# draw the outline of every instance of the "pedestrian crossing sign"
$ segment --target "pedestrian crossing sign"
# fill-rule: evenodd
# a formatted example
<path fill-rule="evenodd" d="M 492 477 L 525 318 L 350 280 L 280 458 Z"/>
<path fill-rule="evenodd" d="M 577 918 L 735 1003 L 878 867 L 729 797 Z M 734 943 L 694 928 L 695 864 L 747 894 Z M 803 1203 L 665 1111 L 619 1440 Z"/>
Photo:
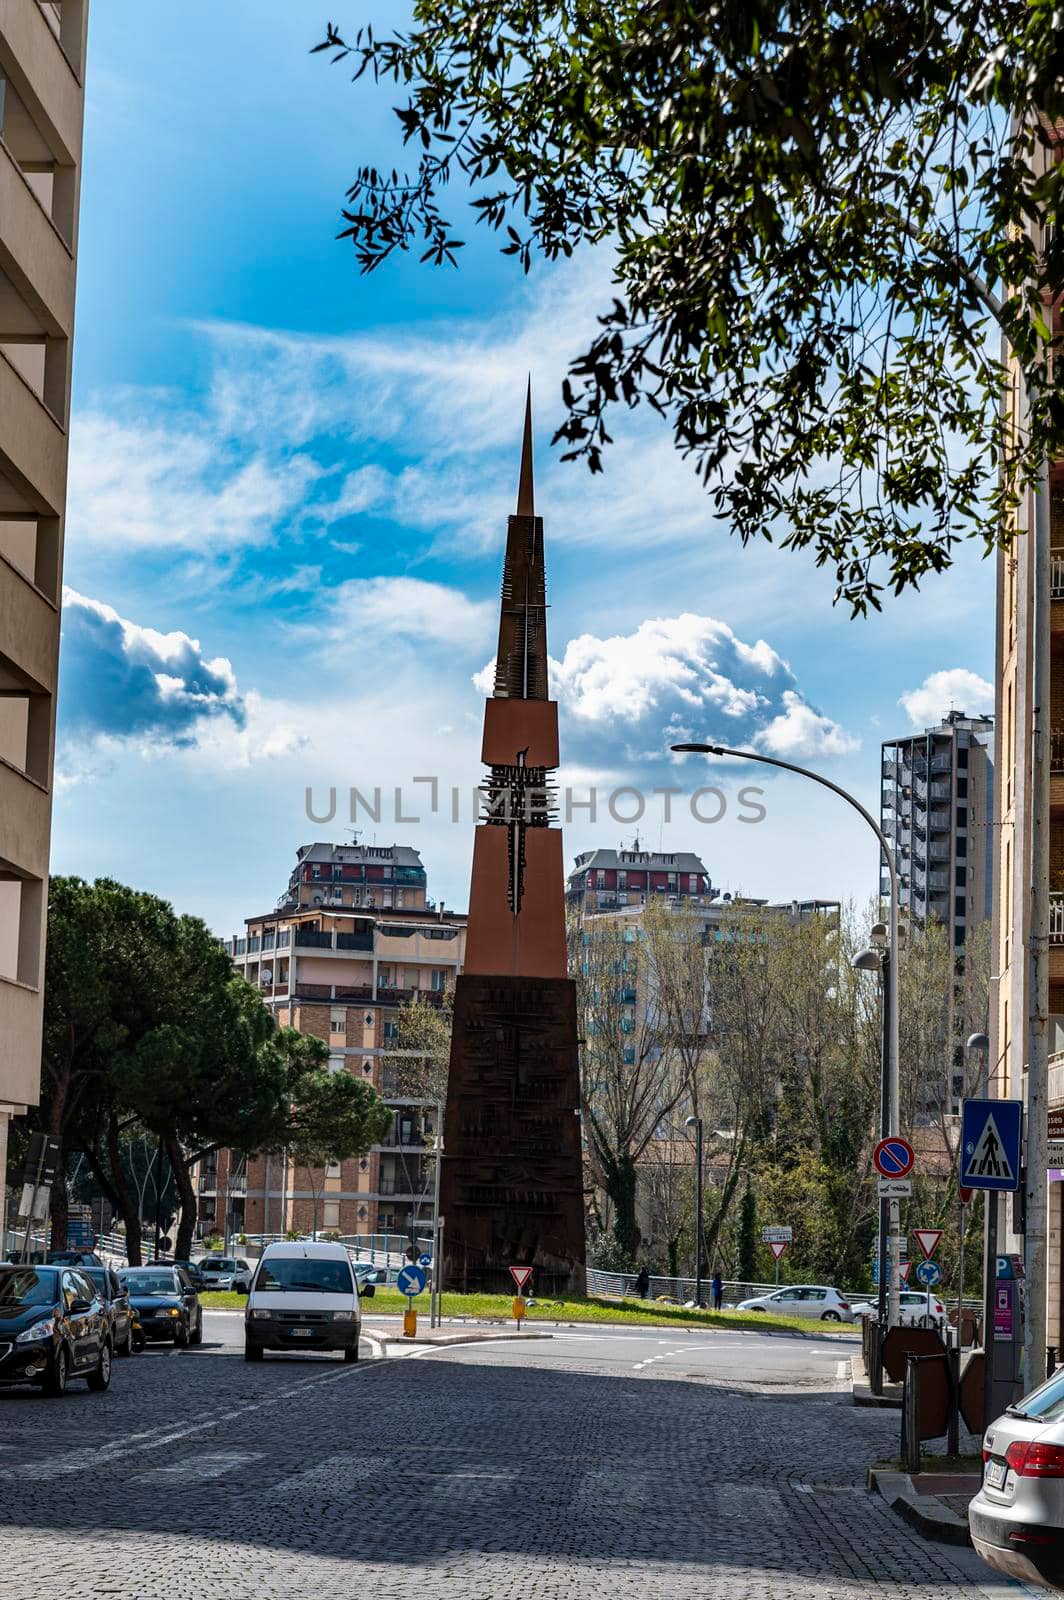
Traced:
<path fill-rule="evenodd" d="M 1002 1191 L 1014 1191 L 1019 1187 L 1021 1162 L 1022 1102 L 1013 1100 L 965 1099 L 962 1109 L 961 1152 L 959 1181 L 962 1188 Z"/>

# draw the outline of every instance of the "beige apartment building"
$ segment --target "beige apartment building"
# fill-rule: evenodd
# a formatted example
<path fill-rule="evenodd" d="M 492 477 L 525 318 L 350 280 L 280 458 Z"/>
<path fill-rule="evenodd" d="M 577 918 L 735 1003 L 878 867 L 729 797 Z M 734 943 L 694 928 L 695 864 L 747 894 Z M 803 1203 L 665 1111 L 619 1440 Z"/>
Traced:
<path fill-rule="evenodd" d="M 5 1214 L 3 1189 L 9 1119 L 38 1102 L 43 1002 L 42 996 L 68 448 L 88 0 L 0 0 L 0 1220 Z"/>
<path fill-rule="evenodd" d="M 1028 496 L 1019 519 L 1020 536 L 998 558 L 997 609 L 997 724 L 1000 740 L 996 779 L 996 853 L 994 925 L 996 995 L 992 1012 L 990 1066 L 991 1094 L 1026 1099 L 1027 1040 L 1030 1003 L 1028 961 L 1031 921 L 1030 884 L 1035 584 L 1033 496 Z M 1051 649 L 1050 683 L 1049 982 L 1049 1109 L 1064 1110 L 1064 461 L 1050 468 L 1050 530 L 1049 597 Z M 1048 1269 L 1046 1342 L 1064 1347 L 1064 1276 L 1061 1269 L 1061 1247 L 1064 1230 L 1064 1173 L 1051 1167 L 1047 1219 Z"/>
<path fill-rule="evenodd" d="M 442 1007 L 464 960 L 466 916 L 428 902 L 426 876 L 418 851 L 406 845 L 316 844 L 301 847 L 286 891 L 274 911 L 247 919 L 246 932 L 225 942 L 236 967 L 260 992 L 280 1024 L 318 1037 L 328 1045 L 332 1070 L 345 1070 L 370 1082 L 394 1110 L 393 1126 L 387 1138 L 364 1157 L 343 1162 L 321 1174 L 297 1169 L 282 1152 L 255 1156 L 247 1162 L 224 1150 L 204 1160 L 196 1174 L 200 1233 L 281 1233 L 290 1229 L 310 1232 L 317 1198 L 318 1228 L 343 1234 L 406 1233 L 431 1207 L 431 1167 L 427 1158 L 435 1138 L 435 1107 L 404 1092 L 398 1050 L 400 1008 L 416 997 Z"/>

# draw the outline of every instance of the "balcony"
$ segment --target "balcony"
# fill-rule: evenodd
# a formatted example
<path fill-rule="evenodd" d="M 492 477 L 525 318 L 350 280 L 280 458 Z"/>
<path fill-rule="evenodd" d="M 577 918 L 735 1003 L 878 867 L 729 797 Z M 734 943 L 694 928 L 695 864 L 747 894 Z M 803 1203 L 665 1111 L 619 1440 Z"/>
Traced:
<path fill-rule="evenodd" d="M 1064 944 L 1064 892 L 1051 892 L 1049 898 L 1049 943 L 1058 945 Z"/>
<path fill-rule="evenodd" d="M 949 772 L 952 766 L 952 759 L 950 755 L 946 754 L 935 755 L 931 758 L 930 769 L 932 773 Z"/>
<path fill-rule="evenodd" d="M 1051 772 L 1056 773 L 1064 773 L 1064 730 L 1052 730 L 1050 736 L 1051 760 Z"/>
<path fill-rule="evenodd" d="M 950 848 L 948 844 L 934 841 L 928 846 L 928 858 L 933 861 L 949 861 L 950 857 Z"/>
<path fill-rule="evenodd" d="M 1055 552 L 1051 552 L 1050 564 L 1051 599 L 1056 600 L 1064 599 L 1064 552 Z"/>

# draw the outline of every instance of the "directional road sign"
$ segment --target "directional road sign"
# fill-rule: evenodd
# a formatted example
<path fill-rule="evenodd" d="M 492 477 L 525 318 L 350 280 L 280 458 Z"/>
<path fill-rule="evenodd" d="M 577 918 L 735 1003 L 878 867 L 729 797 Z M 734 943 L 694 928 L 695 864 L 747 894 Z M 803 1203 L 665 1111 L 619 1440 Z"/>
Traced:
<path fill-rule="evenodd" d="M 425 1274 L 421 1267 L 414 1265 L 407 1265 L 397 1273 L 396 1282 L 398 1288 L 401 1293 L 408 1296 L 414 1296 L 423 1292 L 426 1282 Z"/>
<path fill-rule="evenodd" d="M 1017 1100 L 964 1099 L 962 1111 L 960 1184 L 966 1188 L 998 1191 L 1013 1191 L 1019 1187 L 1021 1159 L 1022 1102 Z"/>
<path fill-rule="evenodd" d="M 762 1228 L 761 1237 L 763 1242 L 769 1244 L 776 1242 L 791 1242 L 793 1237 L 793 1228 L 789 1225 L 767 1225 Z"/>
<path fill-rule="evenodd" d="M 510 1266 L 509 1270 L 519 1293 L 523 1291 L 528 1282 L 532 1276 L 533 1268 L 526 1266 Z"/>
<path fill-rule="evenodd" d="M 873 1152 L 873 1162 L 880 1176 L 887 1178 L 904 1178 L 911 1172 L 915 1159 L 913 1148 L 904 1138 L 895 1135 L 880 1141 Z"/>
<path fill-rule="evenodd" d="M 431 1254 L 427 1253 L 423 1253 L 418 1260 L 418 1264 L 421 1268 L 426 1269 L 430 1267 L 432 1262 Z"/>
<path fill-rule="evenodd" d="M 915 1275 L 919 1283 L 926 1288 L 932 1288 L 940 1282 L 942 1277 L 942 1270 L 938 1264 L 930 1259 L 919 1262 L 915 1269 Z"/>
<path fill-rule="evenodd" d="M 768 1241 L 770 1249 L 777 1263 L 788 1248 L 788 1241 L 784 1240 Z"/>
<path fill-rule="evenodd" d="M 942 1235 L 942 1229 L 913 1229 L 913 1234 L 925 1259 L 930 1259 L 934 1254 Z"/>

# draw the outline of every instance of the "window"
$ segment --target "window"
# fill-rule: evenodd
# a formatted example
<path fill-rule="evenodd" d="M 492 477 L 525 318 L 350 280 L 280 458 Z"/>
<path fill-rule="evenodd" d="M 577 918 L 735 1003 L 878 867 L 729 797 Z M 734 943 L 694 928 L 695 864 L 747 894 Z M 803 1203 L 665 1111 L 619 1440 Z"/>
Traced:
<path fill-rule="evenodd" d="M 431 976 L 431 988 L 433 992 L 442 993 L 446 987 L 446 972 L 442 969 L 433 969 Z"/>
<path fill-rule="evenodd" d="M 332 876 L 335 881 L 342 880 L 343 876 L 343 866 L 334 864 L 332 870 Z"/>
<path fill-rule="evenodd" d="M 312 866 L 312 879 L 319 880 L 321 875 L 321 871 L 320 866 L 316 864 Z"/>
<path fill-rule="evenodd" d="M 330 1201 L 326 1200 L 323 1204 L 323 1227 L 328 1230 L 335 1230 L 339 1228 L 340 1216 L 340 1201 Z"/>
<path fill-rule="evenodd" d="M 346 1011 L 342 1009 L 335 1009 L 331 1011 L 330 1020 L 330 1029 L 331 1033 L 346 1036 Z"/>

